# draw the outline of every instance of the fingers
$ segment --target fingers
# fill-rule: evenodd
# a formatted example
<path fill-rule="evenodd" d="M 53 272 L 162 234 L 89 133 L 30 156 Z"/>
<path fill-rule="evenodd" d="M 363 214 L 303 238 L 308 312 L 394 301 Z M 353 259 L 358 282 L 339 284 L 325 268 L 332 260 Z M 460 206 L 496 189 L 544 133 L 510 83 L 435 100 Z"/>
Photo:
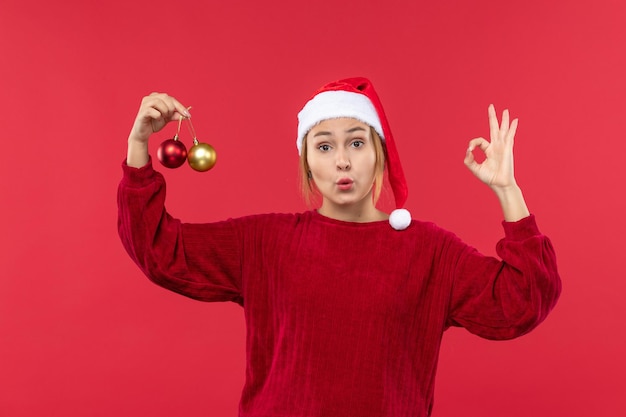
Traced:
<path fill-rule="evenodd" d="M 478 164 L 475 159 L 473 154 L 471 150 L 468 148 L 464 159 L 464 164 L 473 171 Z"/>
<path fill-rule="evenodd" d="M 488 112 L 490 131 L 490 138 L 492 142 L 502 139 L 509 138 L 513 138 L 517 124 L 518 119 L 514 119 L 513 122 L 510 122 L 510 115 L 508 109 L 503 110 L 501 123 L 498 123 L 497 117 L 494 105 L 490 104 L 488 108 Z"/>
<path fill-rule="evenodd" d="M 504 109 L 502 116 L 502 119 L 500 127 L 500 134 L 505 135 L 509 128 L 509 113 L 508 109 Z"/>
<path fill-rule="evenodd" d="M 514 140 L 514 139 L 518 124 L 518 120 L 516 117 L 511 123 L 507 136 L 508 139 L 512 141 Z"/>
<path fill-rule="evenodd" d="M 490 143 L 486 139 L 482 138 L 478 138 L 472 139 L 469 143 L 464 160 L 464 164 L 473 172 L 477 171 L 480 165 L 475 159 L 473 152 L 476 148 L 480 149 L 484 152 L 488 148 Z"/>
<path fill-rule="evenodd" d="M 162 119 L 165 123 L 172 120 L 177 120 L 181 117 L 191 117 L 187 108 L 174 98 L 164 93 L 153 93 L 143 99 L 141 109 L 147 110 L 152 109 L 157 110 L 158 115 L 151 111 L 147 112 L 146 115 L 151 115 L 154 120 Z"/>
<path fill-rule="evenodd" d="M 483 152 L 489 147 L 490 143 L 490 142 L 485 139 L 481 137 L 477 138 L 475 138 L 471 140 L 470 139 L 469 145 L 467 151 L 471 153 L 473 151 L 477 148 L 481 149 Z"/>
<path fill-rule="evenodd" d="M 488 108 L 488 114 L 490 133 L 490 140 L 493 141 L 498 139 L 499 133 L 499 125 L 494 105 L 490 104 Z"/>

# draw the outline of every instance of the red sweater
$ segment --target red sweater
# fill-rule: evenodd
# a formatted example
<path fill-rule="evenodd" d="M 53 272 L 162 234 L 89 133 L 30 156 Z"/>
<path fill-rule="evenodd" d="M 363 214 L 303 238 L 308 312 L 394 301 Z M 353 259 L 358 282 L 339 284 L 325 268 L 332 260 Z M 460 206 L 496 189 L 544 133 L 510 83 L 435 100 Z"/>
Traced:
<path fill-rule="evenodd" d="M 118 191 L 120 237 L 126 250 L 147 276 L 158 285 L 201 301 L 233 301 L 243 306 L 247 329 L 247 368 L 239 415 L 243 417 L 423 417 L 431 414 L 437 360 L 443 331 L 450 326 L 462 326 L 471 332 L 488 339 L 508 339 L 527 333 L 543 320 L 555 304 L 561 289 L 553 248 L 548 238 L 539 232 L 533 215 L 514 223 L 503 223 L 505 237 L 497 244 L 498 259 L 482 255 L 452 234 L 431 223 L 415 221 L 405 231 L 394 231 L 386 221 L 367 223 L 344 222 L 326 218 L 314 211 L 295 214 L 273 214 L 250 216 L 209 224 L 184 224 L 164 211 L 165 179 L 149 165 L 138 169 L 123 165 L 124 175 Z"/>

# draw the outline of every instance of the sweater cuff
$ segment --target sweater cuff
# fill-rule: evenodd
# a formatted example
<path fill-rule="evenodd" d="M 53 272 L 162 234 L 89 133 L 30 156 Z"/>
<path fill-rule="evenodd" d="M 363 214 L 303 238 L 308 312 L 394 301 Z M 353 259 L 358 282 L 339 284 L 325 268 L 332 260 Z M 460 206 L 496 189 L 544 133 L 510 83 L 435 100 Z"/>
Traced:
<path fill-rule="evenodd" d="M 150 157 L 147 163 L 143 166 L 139 168 L 131 167 L 127 165 L 126 158 L 122 163 L 123 176 L 122 181 L 131 187 L 137 187 L 137 188 L 145 186 L 153 182 L 156 174 L 156 171 L 153 169 L 151 157 Z"/>
<path fill-rule="evenodd" d="M 541 235 L 536 222 L 534 214 L 530 214 L 530 215 L 520 220 L 515 222 L 511 222 L 503 221 L 502 223 L 505 233 L 505 237 L 510 240 L 520 241 L 531 237 Z"/>

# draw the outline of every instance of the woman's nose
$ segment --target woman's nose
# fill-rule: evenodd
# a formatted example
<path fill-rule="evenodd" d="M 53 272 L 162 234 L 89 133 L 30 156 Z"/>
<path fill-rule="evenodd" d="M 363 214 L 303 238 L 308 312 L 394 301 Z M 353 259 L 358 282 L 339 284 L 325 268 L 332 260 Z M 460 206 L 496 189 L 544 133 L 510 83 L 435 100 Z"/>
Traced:
<path fill-rule="evenodd" d="M 350 161 L 346 150 L 341 148 L 337 149 L 335 157 L 336 157 L 336 165 L 339 170 L 346 170 L 350 168 Z"/>
<path fill-rule="evenodd" d="M 350 168 L 350 163 L 348 159 L 346 158 L 344 154 L 342 154 L 338 156 L 337 161 L 337 168 L 340 170 L 349 170 Z"/>

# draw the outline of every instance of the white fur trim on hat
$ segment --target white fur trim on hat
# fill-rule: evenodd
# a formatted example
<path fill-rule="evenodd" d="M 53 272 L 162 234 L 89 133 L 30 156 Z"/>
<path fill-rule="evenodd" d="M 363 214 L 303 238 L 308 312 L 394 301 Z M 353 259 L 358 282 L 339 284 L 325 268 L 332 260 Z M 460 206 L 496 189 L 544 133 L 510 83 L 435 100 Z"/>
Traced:
<path fill-rule="evenodd" d="M 407 229 L 411 222 L 411 215 L 409 211 L 405 209 L 396 209 L 391 212 L 389 218 L 389 222 L 392 227 L 396 230 L 402 230 Z"/>
<path fill-rule="evenodd" d="M 298 129 L 297 146 L 299 154 L 301 154 L 303 140 L 305 136 L 315 125 L 324 120 L 343 117 L 348 117 L 356 119 L 373 127 L 383 140 L 385 136 L 381 124 L 380 119 L 374 106 L 368 97 L 362 94 L 340 90 L 334 91 L 325 91 L 318 94 L 308 101 L 298 115 Z"/>

